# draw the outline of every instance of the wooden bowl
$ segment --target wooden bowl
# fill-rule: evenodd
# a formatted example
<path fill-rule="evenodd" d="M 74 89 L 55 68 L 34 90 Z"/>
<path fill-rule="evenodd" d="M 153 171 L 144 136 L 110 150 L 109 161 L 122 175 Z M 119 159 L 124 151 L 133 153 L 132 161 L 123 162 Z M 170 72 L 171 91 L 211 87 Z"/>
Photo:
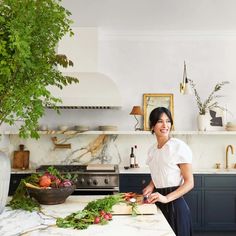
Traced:
<path fill-rule="evenodd" d="M 73 185 L 72 186 L 57 188 L 46 189 L 40 188 L 42 189 L 38 188 L 26 187 L 30 196 L 36 199 L 40 204 L 51 205 L 64 203 L 67 197 L 68 197 L 72 194 L 76 187 L 77 186 Z"/>

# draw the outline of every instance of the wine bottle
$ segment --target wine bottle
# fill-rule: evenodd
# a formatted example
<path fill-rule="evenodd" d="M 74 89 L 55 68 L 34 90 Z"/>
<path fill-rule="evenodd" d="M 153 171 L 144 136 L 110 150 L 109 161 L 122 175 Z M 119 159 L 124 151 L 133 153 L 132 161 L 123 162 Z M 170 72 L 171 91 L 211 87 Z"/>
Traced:
<path fill-rule="evenodd" d="M 138 158 L 137 145 L 135 145 L 134 148 L 135 164 L 135 168 L 138 168 L 139 167 L 138 162 Z"/>
<path fill-rule="evenodd" d="M 135 166 L 135 159 L 134 150 L 132 146 L 131 148 L 130 161 L 130 168 L 134 168 Z"/>

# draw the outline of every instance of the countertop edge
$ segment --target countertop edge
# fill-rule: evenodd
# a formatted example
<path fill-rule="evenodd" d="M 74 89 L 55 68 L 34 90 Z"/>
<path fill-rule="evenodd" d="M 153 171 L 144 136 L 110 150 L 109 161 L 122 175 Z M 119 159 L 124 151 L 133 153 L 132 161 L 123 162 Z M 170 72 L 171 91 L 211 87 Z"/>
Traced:
<path fill-rule="evenodd" d="M 193 170 L 193 174 L 235 174 L 236 176 L 236 169 L 217 169 L 211 168 L 213 169 L 204 168 L 200 169 L 195 169 Z M 122 174 L 150 174 L 150 171 L 148 167 L 144 167 L 134 168 L 125 169 L 124 167 L 120 167 L 119 169 L 119 173 Z M 34 169 L 21 170 L 19 169 L 11 169 L 11 174 L 27 174 L 36 173 L 36 170 Z"/>

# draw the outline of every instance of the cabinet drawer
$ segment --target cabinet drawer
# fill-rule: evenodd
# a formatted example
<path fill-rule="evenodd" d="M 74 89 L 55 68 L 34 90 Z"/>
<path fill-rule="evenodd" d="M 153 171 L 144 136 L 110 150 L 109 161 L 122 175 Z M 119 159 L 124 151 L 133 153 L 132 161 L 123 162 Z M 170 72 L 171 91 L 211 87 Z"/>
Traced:
<path fill-rule="evenodd" d="M 225 188 L 232 187 L 236 188 L 236 175 L 208 175 L 204 177 L 204 183 L 205 187 L 210 187 Z"/>
<path fill-rule="evenodd" d="M 142 192 L 143 188 L 147 186 L 149 183 L 151 179 L 151 178 L 150 174 L 120 174 L 120 192 L 133 192 L 137 193 L 142 194 Z"/>
<path fill-rule="evenodd" d="M 207 189 L 204 193 L 204 205 L 203 209 L 205 220 L 205 227 L 209 230 L 216 230 L 214 231 L 221 230 L 236 230 L 235 212 L 236 206 L 236 191 L 234 190 L 228 190 L 226 189 L 222 190 L 217 190 L 217 188 L 208 190 Z"/>
<path fill-rule="evenodd" d="M 122 185 L 123 186 L 145 186 L 150 182 L 151 178 L 150 174 L 120 174 L 120 182 Z"/>

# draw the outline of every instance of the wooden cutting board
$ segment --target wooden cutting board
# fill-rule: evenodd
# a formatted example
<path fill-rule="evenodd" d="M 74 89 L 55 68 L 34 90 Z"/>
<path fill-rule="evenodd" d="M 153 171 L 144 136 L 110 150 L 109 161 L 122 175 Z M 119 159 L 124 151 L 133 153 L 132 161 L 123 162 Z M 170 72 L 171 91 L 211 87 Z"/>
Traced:
<path fill-rule="evenodd" d="M 24 150 L 24 145 L 19 145 L 20 150 L 16 151 L 14 151 L 13 156 L 13 168 L 20 169 L 28 169 L 29 167 L 29 160 L 30 152 L 28 150 Z"/>
<path fill-rule="evenodd" d="M 88 164 L 86 169 L 89 171 L 101 171 L 105 170 L 104 171 L 108 170 L 109 171 L 113 171 L 114 169 L 114 165 L 110 164 Z"/>
<path fill-rule="evenodd" d="M 157 212 L 157 208 L 155 204 L 153 204 L 143 203 L 143 195 L 134 193 L 133 192 L 134 196 L 133 198 L 136 199 L 136 213 L 141 215 L 151 214 L 156 214 Z M 128 215 L 132 214 L 132 207 L 130 204 L 129 206 L 130 200 L 126 200 L 126 202 L 117 204 L 113 206 L 112 210 L 114 215 Z"/>
<path fill-rule="evenodd" d="M 128 205 L 125 203 L 122 203 L 114 205 L 112 209 L 113 215 L 131 215 L 132 213 L 132 206 Z M 156 214 L 157 212 L 157 206 L 154 204 L 138 204 L 137 207 L 137 214 L 144 215 Z"/>

